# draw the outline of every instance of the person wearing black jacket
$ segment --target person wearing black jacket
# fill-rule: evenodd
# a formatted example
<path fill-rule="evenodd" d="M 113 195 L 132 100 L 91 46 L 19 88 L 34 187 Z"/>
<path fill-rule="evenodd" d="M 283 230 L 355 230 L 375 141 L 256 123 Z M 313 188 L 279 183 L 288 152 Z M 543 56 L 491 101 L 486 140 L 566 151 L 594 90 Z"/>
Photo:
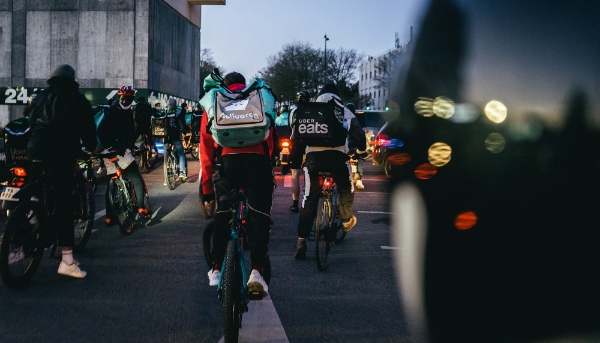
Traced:
<path fill-rule="evenodd" d="M 107 150 L 118 152 L 119 165 L 133 183 L 137 201 L 138 213 L 142 216 L 146 218 L 150 216 L 150 211 L 144 207 L 144 189 L 142 177 L 134 160 L 132 153 L 137 136 L 136 135 L 132 106 L 136 91 L 132 86 L 123 86 L 118 90 L 119 100 L 113 103 L 98 126 L 98 138 L 102 147 Z M 107 212 L 105 221 L 107 226 L 113 225 L 115 220 L 111 204 L 109 200 L 109 191 L 108 187 L 105 198 Z M 114 165 L 110 162 L 105 160 L 105 164 L 107 169 L 107 174 L 112 174 L 116 172 Z"/>
<path fill-rule="evenodd" d="M 167 137 L 166 141 L 172 144 L 176 150 L 179 156 L 179 165 L 181 169 L 179 177 L 184 183 L 187 179 L 187 168 L 186 157 L 182 142 L 182 133 L 187 133 L 188 129 L 185 119 L 187 105 L 184 103 L 181 110 L 177 110 L 177 104 L 176 99 L 170 97 L 168 104 L 168 108 L 166 116 L 167 120 Z"/>
<path fill-rule="evenodd" d="M 57 67 L 52 73 L 47 81 L 49 87 L 41 91 L 34 103 L 34 107 L 29 111 L 31 136 L 28 143 L 27 152 L 30 161 L 42 161 L 51 181 L 56 204 L 53 216 L 53 223 L 59 230 L 58 244 L 62 247 L 62 259 L 57 273 L 77 278 L 84 278 L 88 272 L 81 270 L 78 262 L 74 260 L 72 250 L 74 243 L 73 210 L 72 195 L 74 184 L 74 164 L 77 157 L 82 155 L 82 144 L 88 152 L 96 153 L 96 131 L 91 104 L 79 91 L 79 85 L 75 80 L 75 71 L 70 65 L 64 64 Z M 42 175 L 39 171 L 32 171 L 32 175 Z"/>
<path fill-rule="evenodd" d="M 134 109 L 134 117 L 136 129 L 136 138 L 144 134 L 151 135 L 151 117 L 155 112 L 149 103 L 147 103 L 145 97 L 138 97 L 138 101 Z"/>

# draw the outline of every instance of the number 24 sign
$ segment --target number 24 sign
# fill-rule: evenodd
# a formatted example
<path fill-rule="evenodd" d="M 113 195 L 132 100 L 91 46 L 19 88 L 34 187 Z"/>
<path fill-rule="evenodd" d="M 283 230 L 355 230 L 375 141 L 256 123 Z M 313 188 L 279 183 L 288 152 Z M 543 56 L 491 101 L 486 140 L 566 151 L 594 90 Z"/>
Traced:
<path fill-rule="evenodd" d="M 9 87 L 0 88 L 0 104 L 12 105 L 27 104 L 28 98 L 31 93 L 38 88 L 34 88 L 16 87 L 17 88 Z"/>

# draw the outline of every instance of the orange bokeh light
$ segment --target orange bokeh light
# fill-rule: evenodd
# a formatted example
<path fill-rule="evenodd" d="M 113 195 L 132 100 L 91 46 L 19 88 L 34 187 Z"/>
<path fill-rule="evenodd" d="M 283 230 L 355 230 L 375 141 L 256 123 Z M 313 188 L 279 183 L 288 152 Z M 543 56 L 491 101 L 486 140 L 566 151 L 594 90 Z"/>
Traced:
<path fill-rule="evenodd" d="M 415 175 L 418 179 L 425 180 L 432 178 L 437 172 L 437 168 L 433 165 L 429 163 L 424 163 L 420 165 L 413 171 Z"/>
<path fill-rule="evenodd" d="M 392 155 L 388 157 L 388 159 L 392 164 L 397 165 L 401 165 L 405 164 L 411 160 L 411 155 L 407 153 L 402 152 L 402 153 Z"/>
<path fill-rule="evenodd" d="M 459 213 L 456 217 L 454 223 L 457 229 L 462 230 L 467 230 L 473 227 L 477 222 L 477 215 L 472 211 L 466 211 Z"/>

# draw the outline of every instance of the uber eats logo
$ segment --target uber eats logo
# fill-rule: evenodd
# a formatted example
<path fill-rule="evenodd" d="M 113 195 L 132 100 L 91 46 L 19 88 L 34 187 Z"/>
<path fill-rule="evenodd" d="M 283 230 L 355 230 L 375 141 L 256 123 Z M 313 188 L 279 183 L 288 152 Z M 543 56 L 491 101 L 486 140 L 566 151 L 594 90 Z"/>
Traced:
<path fill-rule="evenodd" d="M 315 133 L 320 134 L 324 134 L 328 133 L 328 125 L 326 124 L 321 124 L 313 119 L 299 119 L 298 122 L 298 129 L 299 133 L 303 134 L 307 133 L 308 134 Z"/>

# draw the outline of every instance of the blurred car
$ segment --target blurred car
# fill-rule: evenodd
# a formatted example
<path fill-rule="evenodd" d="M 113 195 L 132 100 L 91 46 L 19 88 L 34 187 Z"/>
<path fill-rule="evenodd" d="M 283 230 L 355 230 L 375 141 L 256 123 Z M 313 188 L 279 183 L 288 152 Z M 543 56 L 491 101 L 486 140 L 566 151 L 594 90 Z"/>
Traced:
<path fill-rule="evenodd" d="M 391 177 L 397 170 L 399 168 L 410 160 L 410 155 L 403 151 L 404 142 L 398 138 L 391 136 L 394 134 L 393 129 L 389 122 L 386 122 L 376 135 L 372 145 L 372 160 L 374 165 L 383 167 L 386 176 Z"/>
<path fill-rule="evenodd" d="M 365 133 L 367 144 L 367 152 L 371 153 L 373 149 L 373 142 L 375 138 L 376 134 L 386 122 L 386 111 L 372 110 L 356 110 L 355 115 L 357 119 L 365 131 Z"/>
<path fill-rule="evenodd" d="M 399 321 L 408 328 L 409 336 L 401 339 L 409 342 L 600 342 L 600 279 L 596 274 L 600 260 L 600 230 L 596 228 L 600 189 L 600 36 L 600 8 L 597 1 L 575 1 L 434 0 L 426 2 L 415 1 L 412 10 L 418 19 L 415 40 L 411 42 L 404 67 L 398 70 L 391 96 L 399 110 L 389 132 L 391 137 L 402 137 L 402 150 L 412 157 L 391 179 L 390 190 L 391 233 L 398 285 L 406 318 Z"/>

